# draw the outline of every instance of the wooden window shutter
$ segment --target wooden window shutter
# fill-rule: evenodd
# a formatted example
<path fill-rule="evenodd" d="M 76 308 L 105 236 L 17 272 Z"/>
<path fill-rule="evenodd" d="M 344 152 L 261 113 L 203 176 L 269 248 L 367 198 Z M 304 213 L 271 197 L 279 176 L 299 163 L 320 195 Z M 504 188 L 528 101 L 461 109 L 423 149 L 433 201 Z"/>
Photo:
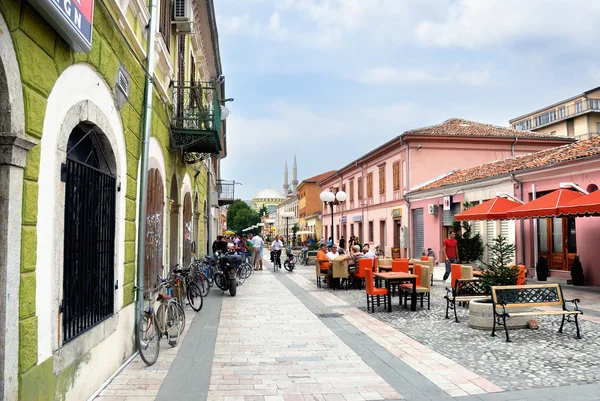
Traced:
<path fill-rule="evenodd" d="M 368 173 L 367 178 L 367 198 L 369 198 L 373 196 L 373 175 L 372 173 Z"/>
<path fill-rule="evenodd" d="M 393 190 L 396 191 L 400 189 L 400 166 L 398 161 L 393 163 Z"/>
<path fill-rule="evenodd" d="M 380 194 L 384 194 L 385 192 L 385 187 L 386 183 L 385 176 L 385 166 L 383 166 L 379 168 L 379 192 Z"/>
<path fill-rule="evenodd" d="M 349 198 L 350 202 L 354 202 L 354 182 L 355 181 L 351 180 L 349 182 Z"/>
<path fill-rule="evenodd" d="M 164 40 L 167 50 L 170 51 L 170 45 L 171 23 L 171 0 L 162 0 L 161 3 L 159 26 L 159 30 Z"/>
<path fill-rule="evenodd" d="M 358 199 L 361 200 L 363 199 L 363 188 L 362 177 L 360 177 L 357 179 L 358 193 Z"/>

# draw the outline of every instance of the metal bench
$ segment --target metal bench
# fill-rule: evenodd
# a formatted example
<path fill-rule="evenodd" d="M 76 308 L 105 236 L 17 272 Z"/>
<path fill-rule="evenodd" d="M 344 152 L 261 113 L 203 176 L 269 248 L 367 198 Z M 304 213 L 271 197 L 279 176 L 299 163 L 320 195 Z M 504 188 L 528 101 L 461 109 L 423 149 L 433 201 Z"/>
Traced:
<path fill-rule="evenodd" d="M 562 315 L 562 321 L 558 333 L 562 333 L 565 320 L 569 322 L 575 322 L 577 333 L 577 339 L 581 338 L 578 322 L 578 315 L 583 314 L 578 308 L 579 299 L 567 300 L 563 299 L 562 289 L 559 284 L 537 284 L 535 285 L 507 286 L 494 286 L 491 288 L 492 292 L 492 297 L 494 317 L 492 336 L 495 336 L 495 330 L 497 325 L 504 326 L 506 337 L 506 342 L 511 342 L 506 324 L 506 319 L 512 317 L 534 315 Z M 507 309 L 515 309 L 534 306 L 560 306 L 562 310 L 512 312 L 507 312 Z M 567 301 L 574 304 L 574 310 L 568 310 L 566 306 Z M 501 307 L 501 313 L 497 310 Z M 570 319 L 574 316 L 573 320 Z"/>
<path fill-rule="evenodd" d="M 445 318 L 449 320 L 449 310 L 453 308 L 455 317 L 455 322 L 459 322 L 457 314 L 457 307 L 456 303 L 468 302 L 473 300 L 482 299 L 490 299 L 490 293 L 489 288 L 481 284 L 478 279 L 471 279 L 457 279 L 454 288 L 446 288 L 447 293 L 445 297 L 444 297 L 447 301 L 446 314 Z"/>

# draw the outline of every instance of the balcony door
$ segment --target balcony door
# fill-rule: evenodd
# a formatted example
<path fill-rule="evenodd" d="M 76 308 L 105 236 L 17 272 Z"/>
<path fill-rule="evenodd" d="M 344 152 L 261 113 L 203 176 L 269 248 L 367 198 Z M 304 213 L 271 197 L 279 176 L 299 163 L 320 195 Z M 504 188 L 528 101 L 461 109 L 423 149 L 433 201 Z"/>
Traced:
<path fill-rule="evenodd" d="M 538 219 L 538 233 L 539 255 L 545 257 L 548 262 L 548 267 L 553 270 L 570 271 L 574 258 L 577 254 L 576 237 L 576 219 L 572 217 L 564 218 L 556 217 L 554 218 Z"/>

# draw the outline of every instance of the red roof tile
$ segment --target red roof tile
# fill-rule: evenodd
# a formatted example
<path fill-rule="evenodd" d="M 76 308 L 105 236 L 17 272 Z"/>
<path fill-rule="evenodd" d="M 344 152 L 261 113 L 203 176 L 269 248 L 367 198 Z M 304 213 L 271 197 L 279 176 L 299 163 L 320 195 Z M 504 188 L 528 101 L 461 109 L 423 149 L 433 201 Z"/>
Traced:
<path fill-rule="evenodd" d="M 338 170 L 332 170 L 315 176 L 310 178 L 305 179 L 301 182 L 318 182 L 330 176 L 336 172 Z"/>
<path fill-rule="evenodd" d="M 548 149 L 530 154 L 517 156 L 486 163 L 478 166 L 458 170 L 439 179 L 428 183 L 411 191 L 411 193 L 452 185 L 455 185 L 477 180 L 511 173 L 522 170 L 546 166 L 571 160 L 578 159 L 595 155 L 600 154 L 600 135 L 589 139 L 562 146 Z"/>
<path fill-rule="evenodd" d="M 510 128 L 475 122 L 463 119 L 454 118 L 444 121 L 443 123 L 431 126 L 407 131 L 402 134 L 403 137 L 410 136 L 418 136 L 422 135 L 437 136 L 453 136 L 476 137 L 504 137 L 517 138 L 548 139 L 567 142 L 572 142 L 573 138 L 560 137 L 531 131 L 517 130 Z"/>

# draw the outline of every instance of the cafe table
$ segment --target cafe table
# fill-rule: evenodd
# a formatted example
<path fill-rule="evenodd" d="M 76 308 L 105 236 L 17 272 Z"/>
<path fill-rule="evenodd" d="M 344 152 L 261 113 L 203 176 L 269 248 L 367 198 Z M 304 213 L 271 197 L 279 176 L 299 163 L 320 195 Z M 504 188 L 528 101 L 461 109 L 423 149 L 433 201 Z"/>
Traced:
<path fill-rule="evenodd" d="M 391 301 L 391 284 L 394 282 L 400 283 L 403 282 L 408 282 L 412 283 L 411 311 L 416 311 L 417 300 L 416 285 L 416 280 L 418 276 L 414 274 L 399 272 L 388 272 L 384 273 L 375 273 L 374 277 L 385 281 L 388 292 L 388 312 L 392 312 Z"/>

